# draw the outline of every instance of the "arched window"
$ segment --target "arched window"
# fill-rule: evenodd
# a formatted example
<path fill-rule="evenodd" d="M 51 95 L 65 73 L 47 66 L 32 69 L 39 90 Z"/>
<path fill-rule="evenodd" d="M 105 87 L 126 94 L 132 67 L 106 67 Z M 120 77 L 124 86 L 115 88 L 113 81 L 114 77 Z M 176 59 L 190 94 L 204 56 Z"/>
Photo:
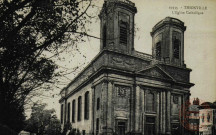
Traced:
<path fill-rule="evenodd" d="M 74 99 L 72 102 L 72 121 L 74 124 L 75 120 L 75 113 L 76 103 Z"/>
<path fill-rule="evenodd" d="M 67 113 L 68 118 L 67 119 L 69 123 L 70 121 L 70 103 L 68 103 L 68 109 L 67 107 L 68 111 L 68 115 Z"/>
<path fill-rule="evenodd" d="M 146 111 L 151 112 L 155 111 L 155 107 L 153 106 L 155 106 L 154 102 L 155 98 L 154 93 L 149 92 L 151 93 L 147 93 L 146 98 Z"/>
<path fill-rule="evenodd" d="M 81 121 L 81 113 L 82 109 L 81 111 L 82 107 L 82 97 L 80 95 L 78 98 L 78 106 L 77 119 L 79 121 Z"/>
<path fill-rule="evenodd" d="M 158 60 L 161 60 L 161 42 L 157 42 L 156 45 L 156 53 L 155 51 L 156 55 L 156 59 Z"/>
<path fill-rule="evenodd" d="M 180 57 L 180 40 L 178 39 L 174 39 L 173 45 L 174 43 L 173 50 L 173 54 L 174 58 L 179 59 Z"/>
<path fill-rule="evenodd" d="M 126 46 L 127 42 L 128 39 L 126 38 L 128 38 L 127 35 L 128 37 L 127 32 L 127 23 L 126 23 L 122 21 L 120 23 L 120 44 L 125 44 Z"/>
<path fill-rule="evenodd" d="M 61 124 L 63 124 L 63 111 L 64 107 L 63 109 L 64 105 L 62 103 L 61 108 Z"/>
<path fill-rule="evenodd" d="M 100 108 L 100 98 L 97 98 L 97 110 L 101 109 Z"/>
<path fill-rule="evenodd" d="M 88 90 L 85 94 L 85 100 L 84 113 L 84 117 L 86 120 L 89 119 L 89 94 Z"/>
<path fill-rule="evenodd" d="M 106 25 L 104 25 L 103 30 L 103 48 L 107 47 L 106 46 L 107 34 L 107 30 Z"/>

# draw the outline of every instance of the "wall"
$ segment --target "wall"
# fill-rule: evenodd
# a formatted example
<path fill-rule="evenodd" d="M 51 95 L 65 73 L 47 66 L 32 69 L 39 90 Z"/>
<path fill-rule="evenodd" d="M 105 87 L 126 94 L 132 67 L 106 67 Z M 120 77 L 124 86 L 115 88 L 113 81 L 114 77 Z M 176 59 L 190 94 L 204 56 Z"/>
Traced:
<path fill-rule="evenodd" d="M 81 133 L 83 129 L 84 131 L 85 129 L 85 133 L 91 133 L 92 131 L 92 122 L 91 124 L 92 120 L 92 91 L 91 84 L 89 84 L 76 93 L 68 98 L 67 101 L 68 104 L 70 102 L 71 107 L 69 108 L 71 108 L 70 115 L 70 122 L 72 123 L 72 127 L 80 130 Z M 84 117 L 84 112 L 85 94 L 88 90 L 89 92 L 89 116 L 88 120 L 85 120 Z M 78 121 L 77 118 L 78 102 L 78 97 L 80 96 L 82 97 L 81 112 L 81 121 Z M 74 100 L 76 101 L 75 116 L 75 121 L 73 124 L 72 119 L 72 101 Z M 67 113 L 65 114 L 67 115 Z M 65 117 L 67 118 L 67 116 Z"/>

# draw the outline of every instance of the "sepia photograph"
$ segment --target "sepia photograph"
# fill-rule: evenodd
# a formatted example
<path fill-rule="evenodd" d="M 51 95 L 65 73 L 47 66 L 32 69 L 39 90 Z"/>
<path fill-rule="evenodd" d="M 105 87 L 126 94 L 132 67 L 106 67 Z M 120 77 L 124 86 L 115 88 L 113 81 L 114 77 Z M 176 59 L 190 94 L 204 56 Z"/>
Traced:
<path fill-rule="evenodd" d="M 158 1 L 150 0 L 0 0 L 0 135 L 216 135 L 216 14 L 216 0 L 162 0 Z"/>

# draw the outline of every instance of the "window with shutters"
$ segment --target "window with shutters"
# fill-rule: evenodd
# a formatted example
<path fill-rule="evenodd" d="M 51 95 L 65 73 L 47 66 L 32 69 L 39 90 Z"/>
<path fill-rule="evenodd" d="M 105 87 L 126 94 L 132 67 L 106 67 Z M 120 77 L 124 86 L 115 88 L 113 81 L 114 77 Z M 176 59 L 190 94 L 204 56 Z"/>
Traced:
<path fill-rule="evenodd" d="M 205 117 L 204 114 L 202 114 L 202 120 L 203 124 L 204 122 Z"/>
<path fill-rule="evenodd" d="M 120 24 L 120 44 L 124 44 L 127 45 L 127 39 L 128 41 L 127 37 L 128 39 L 127 28 L 127 23 L 121 21 Z"/>
<path fill-rule="evenodd" d="M 156 43 L 156 53 L 155 51 L 156 55 L 156 59 L 158 60 L 161 60 L 161 42 L 157 42 L 159 43 Z"/>
<path fill-rule="evenodd" d="M 75 113 L 76 103 L 74 99 L 72 102 L 72 121 L 74 124 L 75 120 Z"/>
<path fill-rule="evenodd" d="M 86 120 L 89 119 L 89 94 L 88 90 L 85 94 L 85 102 L 84 106 L 85 104 L 84 109 L 84 117 Z"/>
<path fill-rule="evenodd" d="M 173 49 L 173 54 L 174 58 L 179 59 L 180 57 L 180 40 L 178 39 L 174 39 L 174 43 L 172 44 L 174 44 Z"/>
<path fill-rule="evenodd" d="M 80 95 L 78 98 L 78 105 L 77 118 L 78 121 L 81 121 L 81 113 L 82 109 L 81 111 L 82 107 L 82 97 Z"/>
<path fill-rule="evenodd" d="M 207 122 L 210 122 L 210 114 L 208 112 L 207 117 Z"/>
<path fill-rule="evenodd" d="M 104 25 L 103 32 L 103 48 L 107 47 L 106 46 L 107 34 L 106 35 L 107 30 L 106 25 Z"/>

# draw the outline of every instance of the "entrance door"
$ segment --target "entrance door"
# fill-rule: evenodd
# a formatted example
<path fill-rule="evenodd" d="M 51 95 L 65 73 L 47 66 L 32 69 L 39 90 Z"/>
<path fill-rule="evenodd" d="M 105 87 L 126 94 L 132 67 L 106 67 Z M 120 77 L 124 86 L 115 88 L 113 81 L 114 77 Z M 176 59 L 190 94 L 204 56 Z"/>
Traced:
<path fill-rule="evenodd" d="M 126 127 L 126 123 L 124 122 L 118 122 L 118 135 L 125 135 Z"/>
<path fill-rule="evenodd" d="M 147 116 L 146 119 L 145 130 L 145 134 L 148 135 L 155 135 L 156 131 L 155 133 L 155 117 L 149 116 Z"/>
<path fill-rule="evenodd" d="M 153 124 L 146 124 L 146 134 L 149 135 L 155 135 L 155 125 Z"/>

